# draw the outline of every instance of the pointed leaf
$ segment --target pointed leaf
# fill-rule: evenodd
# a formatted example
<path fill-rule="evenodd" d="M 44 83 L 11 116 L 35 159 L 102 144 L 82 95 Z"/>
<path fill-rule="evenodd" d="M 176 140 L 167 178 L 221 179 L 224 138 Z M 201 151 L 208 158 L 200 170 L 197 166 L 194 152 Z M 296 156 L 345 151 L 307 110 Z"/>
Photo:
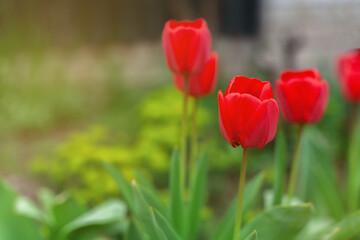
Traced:
<path fill-rule="evenodd" d="M 125 240 L 132 240 L 136 239 L 139 240 L 143 240 L 145 239 L 142 233 L 137 225 L 139 225 L 134 221 L 132 221 L 125 235 Z"/>
<path fill-rule="evenodd" d="M 358 210 L 342 220 L 330 229 L 331 234 L 329 235 L 327 239 L 330 240 L 343 240 L 352 239 L 358 234 L 360 234 L 360 210 Z"/>
<path fill-rule="evenodd" d="M 152 214 L 153 224 L 157 231 L 159 238 L 159 239 L 170 240 L 180 240 L 180 237 L 178 236 L 165 217 L 158 211 L 156 209 L 150 208 L 151 214 Z"/>
<path fill-rule="evenodd" d="M 197 239 L 196 235 L 198 230 L 200 219 L 200 212 L 204 204 L 206 184 L 207 170 L 207 160 L 204 152 L 198 159 L 196 168 L 194 172 L 195 174 L 193 177 L 193 182 L 191 186 L 191 196 L 190 205 L 187 223 L 187 236 L 191 239 Z"/>
<path fill-rule="evenodd" d="M 158 234 L 156 230 L 153 226 L 153 222 L 149 204 L 147 203 L 138 186 L 135 180 L 133 180 L 132 183 L 132 187 L 134 199 L 134 212 L 136 221 L 139 223 L 139 228 L 151 239 L 156 239 L 158 238 Z"/>
<path fill-rule="evenodd" d="M 183 195 L 181 185 L 181 172 L 180 174 L 181 166 L 179 154 L 178 149 L 174 149 L 172 155 L 171 159 L 170 172 L 170 184 L 169 189 L 170 193 L 169 212 L 169 218 L 177 233 L 181 235 L 183 231 L 184 226 L 183 225 L 184 214 L 183 203 L 182 198 L 183 200 Z"/>
<path fill-rule="evenodd" d="M 103 163 L 105 167 L 110 174 L 113 178 L 117 184 L 119 189 L 126 201 L 132 211 L 134 210 L 134 205 L 133 192 L 131 186 L 127 180 L 125 178 L 121 172 L 117 170 L 114 166 L 104 161 Z"/>
<path fill-rule="evenodd" d="M 245 240 L 258 240 L 257 233 L 257 232 L 255 229 L 251 234 L 247 236 Z"/>

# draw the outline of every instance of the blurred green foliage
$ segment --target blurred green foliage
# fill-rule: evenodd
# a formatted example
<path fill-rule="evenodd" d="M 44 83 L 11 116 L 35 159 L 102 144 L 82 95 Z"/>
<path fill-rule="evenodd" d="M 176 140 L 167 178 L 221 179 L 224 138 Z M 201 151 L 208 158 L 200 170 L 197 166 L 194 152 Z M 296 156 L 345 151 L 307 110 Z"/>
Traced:
<path fill-rule="evenodd" d="M 179 142 L 182 95 L 171 86 L 160 87 L 160 88 L 145 95 L 135 104 L 131 107 L 134 111 L 125 111 L 123 116 L 125 127 L 116 126 L 117 122 L 112 122 L 115 126 L 111 125 L 107 127 L 101 124 L 90 126 L 81 131 L 73 132 L 49 154 L 43 154 L 35 157 L 31 167 L 33 172 L 39 176 L 45 178 L 47 182 L 58 187 L 73 190 L 79 198 L 91 203 L 100 201 L 116 194 L 116 188 L 114 184 L 101 166 L 101 161 L 106 161 L 120 168 L 128 178 L 134 177 L 132 169 L 136 168 L 149 175 L 159 188 L 167 188 L 167 177 L 169 165 L 169 157 L 172 150 Z M 198 120 L 200 128 L 200 149 L 207 149 L 211 157 L 210 167 L 216 172 L 231 168 L 239 159 L 241 152 L 226 145 L 226 141 L 222 141 L 217 125 L 217 109 L 212 106 L 208 106 L 209 102 L 214 102 L 214 95 L 205 100 L 200 106 Z"/>

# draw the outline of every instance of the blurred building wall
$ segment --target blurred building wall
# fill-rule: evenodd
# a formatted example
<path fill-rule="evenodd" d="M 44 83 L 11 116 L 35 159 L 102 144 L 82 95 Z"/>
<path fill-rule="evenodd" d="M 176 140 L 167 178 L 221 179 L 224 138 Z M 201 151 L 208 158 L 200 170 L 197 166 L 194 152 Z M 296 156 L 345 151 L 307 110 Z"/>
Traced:
<path fill-rule="evenodd" d="M 321 61 L 330 62 L 338 52 L 352 48 L 359 47 L 360 35 L 360 1 L 352 0 L 196 0 L 108 0 L 104 1 L 92 0 L 0 0 L 0 52 L 13 51 L 48 46 L 118 45 L 125 44 L 130 47 L 143 49 L 147 47 L 154 52 L 161 55 L 160 40 L 161 32 L 164 24 L 169 18 L 180 19 L 191 19 L 202 17 L 206 19 L 214 37 L 214 48 L 219 52 L 222 72 L 230 76 L 244 72 L 251 68 L 260 69 L 276 74 L 281 68 L 299 68 L 312 66 L 317 64 Z"/>

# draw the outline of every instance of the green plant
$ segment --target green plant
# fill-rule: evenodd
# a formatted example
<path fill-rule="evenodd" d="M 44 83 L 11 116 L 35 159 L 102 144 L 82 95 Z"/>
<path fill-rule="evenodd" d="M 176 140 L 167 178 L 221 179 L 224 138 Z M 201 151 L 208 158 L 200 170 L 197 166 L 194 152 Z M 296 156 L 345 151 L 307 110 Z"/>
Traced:
<path fill-rule="evenodd" d="M 63 187 L 75 193 L 80 199 L 89 203 L 97 203 L 109 197 L 117 196 L 116 186 L 100 166 L 102 159 L 107 161 L 122 169 L 127 178 L 131 178 L 134 174 L 132 169 L 136 168 L 150 176 L 154 182 L 162 188 L 167 187 L 163 185 L 169 165 L 169 157 L 173 146 L 178 144 L 179 130 L 181 111 L 181 95 L 169 87 L 162 87 L 156 91 L 152 92 L 139 101 L 135 107 L 136 115 L 128 111 L 128 116 L 122 116 L 126 119 L 138 117 L 133 121 L 124 120 L 131 130 L 124 128 L 119 134 L 112 130 L 119 127 L 107 127 L 103 125 L 93 125 L 83 131 L 73 132 L 50 154 L 43 154 L 34 158 L 31 165 L 32 171 L 58 188 Z M 215 156 L 209 164 L 212 169 L 226 169 L 232 166 L 228 163 L 235 162 L 237 156 L 232 149 L 225 146 L 223 150 L 213 138 L 203 137 L 200 146 L 210 148 L 209 154 Z M 220 138 L 220 133 L 212 127 L 213 123 L 210 119 L 213 113 L 208 110 L 206 103 L 199 110 L 199 122 L 204 128 L 207 136 L 216 131 Z M 220 162 L 215 159 L 228 159 Z M 102 179 L 101 183 L 96 179 Z M 167 108 L 163 107 L 166 102 Z"/>
<path fill-rule="evenodd" d="M 67 194 L 63 194 L 55 196 L 51 191 L 44 189 L 39 192 L 39 199 L 41 204 L 40 208 L 28 198 L 21 196 L 17 198 L 15 205 L 16 212 L 33 220 L 39 224 L 45 239 L 63 240 L 100 239 L 107 239 L 111 236 L 115 237 L 121 235 L 128 225 L 127 212 L 127 207 L 122 201 L 116 200 L 109 200 L 89 210 L 87 210 L 85 205 L 81 203 L 75 198 Z M 106 234 L 109 237 L 105 238 Z M 100 235 L 105 237 L 100 237 Z"/>
<path fill-rule="evenodd" d="M 222 221 L 218 226 L 213 233 L 204 235 L 199 238 L 198 233 L 201 228 L 201 218 L 199 218 L 199 213 L 204 206 L 205 188 L 205 184 L 207 176 L 206 163 L 207 161 L 204 155 L 198 159 L 196 168 L 190 186 L 188 200 L 183 202 L 181 196 L 179 165 L 179 155 L 177 150 L 175 150 L 171 160 L 169 188 L 169 201 L 166 208 L 166 205 L 154 189 L 145 178 L 139 178 L 132 180 L 130 184 L 120 172 L 110 164 L 105 162 L 105 166 L 114 179 L 127 202 L 132 213 L 131 224 L 128 230 L 128 234 L 130 240 L 135 235 L 140 239 L 209 239 L 211 235 L 213 240 L 232 239 L 233 228 L 235 219 L 236 199 L 230 206 Z M 292 239 L 300 232 L 310 219 L 313 214 L 313 210 L 312 204 L 300 204 L 292 206 L 282 206 L 271 208 L 259 214 L 245 224 L 240 237 L 242 239 L 254 237 L 253 231 L 256 230 L 260 239 Z M 245 191 L 244 208 L 245 212 L 250 209 L 261 188 L 263 180 L 263 173 L 247 184 Z"/>
<path fill-rule="evenodd" d="M 85 205 L 76 200 L 77 199 L 67 194 L 63 194 L 55 196 L 51 191 L 44 189 L 39 192 L 38 198 L 41 205 L 37 206 L 33 201 L 26 197 L 19 195 L 15 192 L 3 182 L 0 182 L 0 201 L 2 208 L 0 215 L 0 239 L 17 239 L 40 240 L 46 239 L 59 240 L 85 240 L 116 239 L 123 234 L 128 225 L 127 208 L 123 202 L 118 200 L 110 200 L 92 209 L 88 210 Z"/>

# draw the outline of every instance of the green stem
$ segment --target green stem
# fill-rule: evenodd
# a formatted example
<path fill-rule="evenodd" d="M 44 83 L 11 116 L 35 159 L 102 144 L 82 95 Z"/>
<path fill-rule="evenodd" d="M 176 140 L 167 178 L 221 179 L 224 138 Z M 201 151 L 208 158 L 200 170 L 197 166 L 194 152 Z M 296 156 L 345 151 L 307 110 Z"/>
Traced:
<path fill-rule="evenodd" d="M 357 207 L 359 195 L 359 184 L 358 165 L 358 160 L 356 152 L 357 146 L 356 147 L 357 141 L 357 125 L 356 127 L 357 121 L 357 104 L 352 105 L 352 110 L 350 122 L 349 140 L 348 157 L 347 156 L 348 161 L 347 165 L 348 171 L 348 207 L 350 212 L 356 211 Z"/>
<path fill-rule="evenodd" d="M 242 219 L 243 199 L 244 188 L 245 184 L 246 174 L 247 156 L 248 150 L 249 149 L 245 148 L 243 150 L 243 156 L 241 164 L 240 175 L 239 185 L 238 200 L 237 211 L 236 215 L 236 219 L 234 229 L 233 240 L 238 240 L 240 235 L 240 231 Z"/>
<path fill-rule="evenodd" d="M 191 120 L 192 121 L 191 132 L 192 130 L 191 141 L 191 157 L 190 164 L 191 170 L 195 167 L 197 155 L 198 153 L 198 148 L 197 123 L 198 101 L 199 102 L 198 98 L 194 98 L 193 105 Z"/>
<path fill-rule="evenodd" d="M 295 184 L 297 176 L 298 168 L 298 163 L 300 146 L 301 138 L 303 130 L 303 124 L 300 124 L 299 127 L 294 153 L 293 158 L 291 169 L 290 178 L 288 189 L 288 192 L 287 203 L 290 204 L 293 196 Z"/>
<path fill-rule="evenodd" d="M 181 187 L 183 194 L 183 196 L 185 196 L 186 182 L 186 174 L 185 174 L 187 158 L 188 151 L 187 150 L 187 141 L 188 123 L 187 118 L 188 98 L 188 78 L 185 74 L 184 77 L 184 92 L 183 103 L 182 124 L 181 140 L 182 150 L 182 157 L 180 173 Z"/>

